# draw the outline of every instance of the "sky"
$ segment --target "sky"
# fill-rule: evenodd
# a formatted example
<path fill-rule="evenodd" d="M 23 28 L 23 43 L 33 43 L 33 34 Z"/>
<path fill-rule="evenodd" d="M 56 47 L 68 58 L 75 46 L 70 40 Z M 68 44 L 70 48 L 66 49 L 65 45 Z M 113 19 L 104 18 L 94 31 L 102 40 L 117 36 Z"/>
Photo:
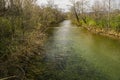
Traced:
<path fill-rule="evenodd" d="M 57 5 L 57 6 L 65 11 L 69 11 L 70 6 L 71 4 L 70 0 L 54 0 L 55 5 Z M 42 3 L 42 5 L 47 4 L 47 0 L 37 0 L 37 4 L 41 5 Z M 90 0 L 90 3 L 93 3 L 94 0 Z M 79 1 L 80 0 L 78 0 L 78 1 Z"/>
<path fill-rule="evenodd" d="M 69 11 L 70 6 L 68 5 L 72 5 L 71 4 L 70 0 L 54 0 L 55 5 L 57 5 L 57 6 L 65 11 Z M 47 0 L 37 0 L 37 4 L 40 5 L 42 5 L 47 4 Z M 95 0 L 89 0 L 91 5 L 93 3 L 94 3 Z M 116 0 L 118 1 L 120 0 Z M 79 1 L 80 0 L 78 0 L 78 1 Z M 113 0 L 113 1 L 114 1 L 115 0 Z"/>
<path fill-rule="evenodd" d="M 71 4 L 69 0 L 54 0 L 55 5 L 58 5 L 58 7 L 66 11 L 69 11 L 69 7 L 71 7 L 69 5 Z M 42 5 L 47 4 L 47 0 L 37 0 L 37 4 L 41 5 L 42 3 Z"/>

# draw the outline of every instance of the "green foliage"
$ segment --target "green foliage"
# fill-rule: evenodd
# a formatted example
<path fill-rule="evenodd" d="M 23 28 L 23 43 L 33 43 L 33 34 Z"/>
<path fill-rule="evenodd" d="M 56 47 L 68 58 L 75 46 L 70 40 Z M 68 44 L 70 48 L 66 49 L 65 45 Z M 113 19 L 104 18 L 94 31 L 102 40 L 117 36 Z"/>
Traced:
<path fill-rule="evenodd" d="M 94 20 L 90 20 L 88 23 L 89 26 L 96 26 L 96 22 Z"/>
<path fill-rule="evenodd" d="M 8 19 L 0 17 L 0 37 L 6 37 L 6 38 L 10 36 L 11 32 L 11 28 L 12 24 L 11 23 Z"/>
<path fill-rule="evenodd" d="M 118 16 L 112 17 L 110 25 L 111 25 L 112 29 L 117 30 L 115 31 L 120 31 L 120 15 L 116 15 Z"/>
<path fill-rule="evenodd" d="M 107 20 L 105 19 L 101 19 L 95 22 L 98 24 L 96 26 L 104 28 L 107 27 Z"/>
<path fill-rule="evenodd" d="M 103 16 L 98 19 L 92 16 L 87 16 L 86 19 L 87 23 L 83 23 L 85 22 L 81 19 L 80 19 L 79 23 L 80 24 L 76 23 L 75 22 L 78 22 L 74 20 L 74 23 L 78 25 L 87 26 L 89 26 L 94 27 L 92 26 L 102 28 L 107 28 L 108 26 L 108 19 L 105 15 Z M 118 13 L 116 16 L 113 14 L 111 14 L 110 23 L 110 24 L 109 28 L 117 31 L 120 31 L 120 16 Z"/>
<path fill-rule="evenodd" d="M 95 20 L 89 17 L 87 17 L 86 21 L 87 19 L 87 25 L 92 26 L 96 26 L 96 24 Z"/>

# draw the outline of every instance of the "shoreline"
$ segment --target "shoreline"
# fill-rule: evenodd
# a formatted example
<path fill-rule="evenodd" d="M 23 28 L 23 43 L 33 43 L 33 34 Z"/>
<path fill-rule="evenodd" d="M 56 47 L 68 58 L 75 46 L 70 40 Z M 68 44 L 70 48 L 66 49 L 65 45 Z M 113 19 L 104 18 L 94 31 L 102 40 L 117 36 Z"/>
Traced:
<path fill-rule="evenodd" d="M 105 36 L 116 39 L 119 39 L 120 41 L 120 32 L 118 32 L 114 30 L 110 29 L 98 28 L 94 27 L 90 27 L 86 26 L 88 27 L 84 26 L 84 28 L 93 33 Z"/>

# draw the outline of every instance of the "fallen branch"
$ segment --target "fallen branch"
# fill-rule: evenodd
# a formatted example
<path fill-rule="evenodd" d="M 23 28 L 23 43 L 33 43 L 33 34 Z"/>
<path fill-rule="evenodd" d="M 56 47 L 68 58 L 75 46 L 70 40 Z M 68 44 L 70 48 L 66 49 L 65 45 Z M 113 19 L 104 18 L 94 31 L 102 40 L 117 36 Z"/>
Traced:
<path fill-rule="evenodd" d="M 1 80 L 7 80 L 12 78 L 16 78 L 16 76 L 12 76 L 8 77 L 0 79 Z"/>

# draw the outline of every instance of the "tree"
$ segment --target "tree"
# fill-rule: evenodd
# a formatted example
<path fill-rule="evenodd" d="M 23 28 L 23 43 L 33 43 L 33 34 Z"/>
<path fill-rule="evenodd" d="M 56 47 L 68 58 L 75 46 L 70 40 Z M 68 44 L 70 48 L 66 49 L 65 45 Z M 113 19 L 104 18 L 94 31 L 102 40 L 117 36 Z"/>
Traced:
<path fill-rule="evenodd" d="M 85 23 L 87 23 L 86 18 L 85 12 L 86 13 L 87 12 L 88 2 L 87 0 L 78 0 L 80 1 L 71 0 L 72 6 L 73 4 L 72 8 L 73 9 L 71 9 L 75 16 L 77 21 L 78 21 L 79 24 L 80 19 Z"/>
<path fill-rule="evenodd" d="M 6 79 L 17 80 L 29 80 L 31 79 L 36 80 L 36 77 L 31 77 L 33 76 L 39 75 L 38 70 L 36 74 L 37 66 L 34 71 L 33 67 L 31 70 L 31 63 L 38 61 L 39 61 L 41 65 L 41 58 L 45 57 L 41 54 L 43 51 L 44 50 L 40 47 L 42 46 L 45 35 L 45 31 L 50 24 L 52 23 L 56 23 L 62 20 L 63 18 L 63 14 L 61 10 L 57 7 L 53 6 L 55 5 L 51 3 L 48 5 L 48 4 L 43 7 L 40 6 L 36 4 L 36 0 L 0 0 L 0 65 L 0 78 Z M 35 75 L 33 74 L 30 73 L 35 73 Z M 35 64 L 34 66 L 36 66 Z M 40 67 L 39 69 L 41 69 Z"/>
<path fill-rule="evenodd" d="M 110 19 L 111 7 L 111 0 L 108 0 L 108 28 L 110 28 Z"/>
<path fill-rule="evenodd" d="M 75 15 L 77 21 L 79 24 L 79 14 L 77 12 L 76 5 L 76 1 L 74 0 L 70 0 L 72 4 L 71 11 L 72 13 L 73 11 L 73 15 Z"/>
<path fill-rule="evenodd" d="M 6 4 L 5 0 L 0 0 L 0 16 L 4 15 L 6 9 L 5 6 Z"/>
<path fill-rule="evenodd" d="M 100 15 L 101 17 L 100 13 L 103 13 L 104 9 L 103 11 L 103 7 L 100 1 L 99 0 L 95 0 L 94 4 L 92 6 L 92 10 L 94 14 L 94 17 L 97 19 L 99 19 Z"/>

